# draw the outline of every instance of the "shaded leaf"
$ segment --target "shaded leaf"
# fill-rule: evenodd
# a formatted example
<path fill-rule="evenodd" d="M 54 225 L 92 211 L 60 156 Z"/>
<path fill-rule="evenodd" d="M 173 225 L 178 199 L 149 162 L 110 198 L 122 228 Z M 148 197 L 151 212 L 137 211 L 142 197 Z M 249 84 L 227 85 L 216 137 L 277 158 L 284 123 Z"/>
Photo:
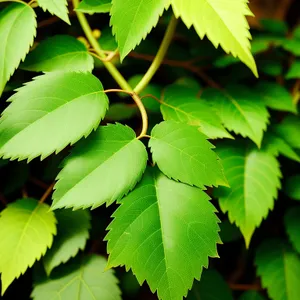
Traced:
<path fill-rule="evenodd" d="M 8 205 L 0 214 L 0 246 L 1 250 L 0 263 L 0 267 L 2 286 L 2 296 L 11 283 L 22 274 L 38 260 L 45 254 L 47 248 L 51 247 L 53 241 L 53 237 L 56 233 L 56 221 L 53 212 L 49 211 L 49 206 L 45 204 L 39 204 L 37 200 L 29 198 L 27 199 L 22 199 Z"/>
<path fill-rule="evenodd" d="M 137 140 L 134 131 L 129 127 L 119 124 L 111 125 L 99 127 L 97 131 L 90 135 L 89 138 L 78 143 L 63 163 L 64 167 L 57 177 L 58 181 L 55 186 L 55 191 L 53 195 L 53 209 L 66 207 L 79 208 L 85 208 L 90 207 L 95 208 L 105 203 L 108 205 L 121 198 L 131 190 L 132 190 L 141 177 L 145 169 L 147 160 L 147 153 L 145 147 L 141 141 Z"/>
<path fill-rule="evenodd" d="M 221 228 L 220 235 L 221 239 L 223 243 L 230 242 L 232 242 L 238 240 L 243 237 L 242 236 L 240 231 L 236 226 L 236 225 L 229 222 L 229 220 L 225 220 L 220 223 L 220 230 Z"/>
<path fill-rule="evenodd" d="M 0 42 L 1 40 L 0 55 L 1 59 L 0 64 L 0 97 L 4 89 L 6 83 L 15 70 L 19 65 L 20 61 L 25 59 L 25 57 L 28 52 L 30 47 L 33 43 L 36 32 L 36 16 L 34 10 L 28 5 L 24 3 L 12 3 L 0 12 Z"/>
<path fill-rule="evenodd" d="M 265 300 L 267 299 L 262 296 L 262 295 L 255 291 L 247 291 L 243 293 L 239 299 L 240 300 Z"/>
<path fill-rule="evenodd" d="M 113 103 L 115 104 L 111 104 L 105 118 L 112 121 L 120 121 L 129 119 L 136 115 L 138 112 L 138 110 L 136 106 L 128 105 L 124 103 Z"/>
<path fill-rule="evenodd" d="M 85 45 L 72 36 L 64 35 L 56 35 L 41 42 L 33 51 L 28 54 L 25 61 L 20 67 L 25 70 L 41 72 L 62 71 L 86 71 L 91 72 L 94 66 L 94 62 L 93 57 L 89 54 Z"/>
<path fill-rule="evenodd" d="M 285 192 L 291 199 L 298 200 L 300 201 L 300 175 L 293 175 L 295 176 L 288 177 L 286 182 L 285 185 Z"/>
<path fill-rule="evenodd" d="M 300 238 L 299 234 L 300 228 L 300 207 L 292 207 L 285 213 L 284 220 L 286 230 L 289 238 L 293 246 L 298 253 L 300 253 Z"/>
<path fill-rule="evenodd" d="M 105 258 L 94 255 L 89 257 L 85 257 L 80 264 L 74 266 L 72 271 L 66 274 L 62 273 L 61 277 L 50 278 L 43 282 L 38 282 L 36 283 L 31 296 L 34 300 L 59 300 L 63 299 L 82 300 L 93 300 L 97 299 L 106 300 L 121 300 L 121 292 L 118 286 L 118 281 L 112 270 L 104 271 L 106 263 Z"/>
<path fill-rule="evenodd" d="M 286 40 L 283 44 L 282 42 L 282 46 L 286 51 L 290 52 L 296 56 L 300 56 L 300 40 L 295 38 L 296 39 L 286 39 Z"/>
<path fill-rule="evenodd" d="M 172 121 L 164 121 L 154 127 L 151 133 L 151 137 L 149 144 L 152 154 L 153 162 L 156 162 L 161 171 L 169 177 L 201 188 L 205 186 L 209 186 L 228 185 L 223 173 L 223 169 L 220 161 L 217 155 L 211 150 L 215 147 L 207 141 L 206 136 L 201 133 L 198 129 L 192 126 Z"/>
<path fill-rule="evenodd" d="M 284 21 L 272 19 L 262 19 L 261 18 L 260 23 L 265 31 L 270 32 L 270 33 L 282 36 L 284 36 L 287 34 L 288 30 L 288 26 Z"/>
<path fill-rule="evenodd" d="M 286 78 L 289 79 L 299 79 L 300 77 L 300 60 L 295 60 L 292 64 L 286 75 Z"/>
<path fill-rule="evenodd" d="M 58 222 L 57 229 L 57 235 L 54 239 L 54 242 L 52 246 L 47 252 L 43 260 L 46 272 L 49 275 L 53 269 L 62 263 L 66 262 L 71 258 L 75 256 L 79 251 L 84 249 L 88 238 L 89 238 L 89 230 L 91 226 L 90 221 L 90 215 L 88 211 L 82 210 L 73 211 L 64 209 L 65 210 L 61 210 L 55 211 L 55 216 Z"/>
<path fill-rule="evenodd" d="M 276 131 L 288 144 L 294 148 L 299 149 L 300 149 L 300 142 L 299 135 L 300 121 L 299 117 L 288 115 L 281 123 L 275 126 Z"/>
<path fill-rule="evenodd" d="M 112 0 L 82 0 L 77 7 L 76 10 L 85 13 L 91 13 L 89 14 L 98 13 L 106 13 L 110 12 L 111 6 L 112 6 L 111 1 Z"/>
<path fill-rule="evenodd" d="M 19 160 L 28 158 L 30 160 L 41 155 L 41 159 L 45 158 L 55 151 L 58 153 L 69 144 L 73 144 L 78 141 L 81 137 L 89 135 L 92 130 L 97 128 L 108 107 L 108 100 L 101 83 L 96 77 L 88 73 L 78 73 L 72 72 L 66 73 L 61 72 L 57 73 L 50 73 L 34 78 L 36 79 L 18 90 L 8 101 L 12 102 L 4 112 L 0 122 L 0 155 L 6 158 L 14 159 L 18 158 Z"/>
<path fill-rule="evenodd" d="M 108 266 L 112 267 L 120 265 L 125 265 L 127 269 L 131 268 L 140 284 L 146 279 L 152 292 L 157 291 L 159 299 L 170 300 L 181 300 L 192 286 L 194 278 L 199 279 L 203 268 L 208 266 L 208 256 L 217 257 L 216 243 L 220 242 L 218 234 L 218 219 L 215 214 L 215 209 L 209 201 L 209 197 L 198 188 L 174 181 L 166 177 L 156 169 L 148 168 L 142 180 L 134 191 L 120 201 L 121 204 L 113 215 L 114 219 L 108 228 L 109 232 L 105 239 L 108 241 L 108 249 L 109 257 Z M 200 221 L 205 219 L 205 222 Z"/>

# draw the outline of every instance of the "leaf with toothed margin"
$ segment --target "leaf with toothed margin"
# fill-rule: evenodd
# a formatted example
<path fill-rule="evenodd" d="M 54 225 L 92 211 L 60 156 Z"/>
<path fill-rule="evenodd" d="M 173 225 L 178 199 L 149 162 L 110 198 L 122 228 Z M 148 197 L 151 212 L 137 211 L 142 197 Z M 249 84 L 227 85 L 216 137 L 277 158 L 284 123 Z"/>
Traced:
<path fill-rule="evenodd" d="M 1 43 L 0 50 L 0 97 L 4 89 L 6 83 L 20 63 L 25 57 L 33 43 L 36 32 L 36 16 L 34 11 L 30 6 L 25 3 L 12 3 L 0 12 L 0 39 Z"/>
<path fill-rule="evenodd" d="M 269 115 L 263 100 L 261 100 L 258 94 L 254 93 L 245 86 L 239 85 L 232 85 L 227 87 L 223 92 L 216 89 L 210 88 L 203 91 L 201 97 L 211 103 L 221 119 L 225 127 L 230 130 L 245 137 L 249 137 L 259 148 L 263 137 L 263 133 L 267 127 Z"/>
<path fill-rule="evenodd" d="M 69 20 L 67 4 L 68 4 L 66 0 L 37 0 L 39 6 L 45 11 L 47 10 L 48 11 L 53 15 L 55 15 L 61 19 L 65 22 L 70 25 L 70 20 Z"/>
<path fill-rule="evenodd" d="M 113 29 L 113 33 L 116 37 L 119 48 L 121 61 L 126 57 L 126 55 L 138 45 L 156 25 L 160 16 L 169 3 L 169 0 L 112 0 L 111 17 L 111 24 Z"/>
<path fill-rule="evenodd" d="M 54 214 L 48 205 L 40 203 L 34 199 L 29 198 L 27 199 L 22 199 L 8 205 L 0 214 L 0 247 L 1 251 L 0 260 L 0 269 L 2 285 L 2 296 L 10 284 L 30 267 L 46 253 L 47 248 L 51 247 L 53 241 L 53 237 L 56 233 L 56 220 Z"/>
<path fill-rule="evenodd" d="M 58 181 L 55 186 L 52 208 L 54 209 L 66 207 L 79 208 L 85 208 L 90 207 L 95 208 L 105 203 L 108 205 L 121 198 L 131 190 L 132 190 L 141 177 L 146 167 L 147 157 L 147 152 L 145 147 L 142 142 L 137 139 L 133 130 L 129 127 L 119 124 L 114 125 L 110 124 L 107 126 L 101 126 L 85 140 L 80 141 L 74 148 L 69 157 L 67 157 L 63 163 L 63 169 L 57 176 Z"/>
<path fill-rule="evenodd" d="M 108 250 L 109 256 L 108 267 L 113 267 L 125 264 L 127 270 L 131 268 L 141 285 L 145 279 L 153 292 L 157 291 L 159 299 L 168 300 L 181 300 L 192 287 L 194 279 L 200 279 L 203 267 L 208 268 L 208 257 L 218 257 L 216 246 L 220 242 L 218 220 L 215 207 L 210 203 L 208 195 L 200 189 L 169 179 L 156 168 L 149 167 L 146 171 L 142 180 L 132 192 L 120 201 L 120 205 L 113 215 L 114 219 L 108 227 L 109 232 L 105 238 L 108 242 Z"/>
<path fill-rule="evenodd" d="M 196 127 L 181 123 L 177 123 L 173 121 L 164 121 L 153 128 L 149 145 L 151 149 L 153 160 L 158 166 L 161 171 L 169 177 L 200 188 L 204 188 L 204 186 L 209 186 L 228 185 L 224 175 L 222 165 L 218 157 L 213 150 L 214 146 L 207 141 L 207 137 L 199 131 Z"/>
<path fill-rule="evenodd" d="M 292 207 L 288 209 L 284 216 L 284 222 L 286 231 L 289 238 L 295 250 L 300 254 L 300 238 L 299 234 L 300 226 L 300 207 L 298 206 L 296 207 Z"/>
<path fill-rule="evenodd" d="M 244 237 L 247 248 L 248 247 L 252 236 L 255 230 L 261 223 L 263 219 L 267 217 L 269 210 L 272 210 L 274 206 L 274 201 L 277 197 L 278 190 L 281 186 L 280 182 L 281 174 L 279 164 L 275 157 L 268 153 L 249 147 L 241 142 L 239 143 L 226 143 L 218 145 L 216 151 L 222 161 L 227 179 L 231 188 L 226 188 L 220 187 L 215 192 L 215 196 L 218 198 L 221 209 L 224 213 L 228 212 L 229 219 L 231 223 L 235 222 L 240 229 Z"/>
<path fill-rule="evenodd" d="M 58 222 L 57 227 L 57 235 L 54 239 L 53 245 L 47 252 L 43 260 L 44 266 L 48 276 L 54 268 L 63 263 L 66 263 L 70 259 L 76 255 L 79 251 L 84 249 L 88 238 L 89 238 L 89 230 L 91 226 L 90 221 L 91 217 L 89 211 L 85 210 L 81 210 L 73 211 L 69 209 L 64 209 L 55 211 L 55 216 Z"/>
<path fill-rule="evenodd" d="M 108 107 L 108 100 L 101 83 L 96 77 L 89 73 L 61 72 L 59 73 L 50 73 L 37 77 L 22 88 L 8 100 L 11 104 L 4 111 L 0 121 L 0 154 L 3 158 L 18 159 L 20 160 L 25 159 L 31 160 L 40 155 L 42 160 L 54 152 L 58 153 L 69 144 L 73 144 L 84 136 L 88 136 L 92 130 L 97 128 Z"/>

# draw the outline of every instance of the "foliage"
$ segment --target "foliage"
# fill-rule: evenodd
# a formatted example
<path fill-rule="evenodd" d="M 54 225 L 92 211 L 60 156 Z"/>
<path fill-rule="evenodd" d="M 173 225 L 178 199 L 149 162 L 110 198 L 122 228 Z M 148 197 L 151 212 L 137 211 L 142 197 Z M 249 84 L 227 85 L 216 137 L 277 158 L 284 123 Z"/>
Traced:
<path fill-rule="evenodd" d="M 214 299 L 227 300 L 298 300 L 300 293 L 300 205 L 300 119 L 298 114 L 300 97 L 300 26 L 277 20 L 261 20 L 260 29 L 249 29 L 248 20 L 253 16 L 246 0 L 86 0 L 68 2 L 64 0 L 4 1 L 0 2 L 0 89 L 1 101 L 0 136 L 0 234 L 0 254 L 1 292 L 4 299 L 16 299 L 20 288 L 24 299 L 99 300 L 148 299 L 154 292 L 160 300 L 210 300 Z"/>

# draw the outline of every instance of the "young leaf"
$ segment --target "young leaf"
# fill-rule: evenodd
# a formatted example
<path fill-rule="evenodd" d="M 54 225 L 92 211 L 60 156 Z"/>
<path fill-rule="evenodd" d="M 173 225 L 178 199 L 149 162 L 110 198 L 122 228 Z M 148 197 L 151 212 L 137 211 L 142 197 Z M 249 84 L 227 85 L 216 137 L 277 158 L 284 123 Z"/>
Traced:
<path fill-rule="evenodd" d="M 265 134 L 264 138 L 262 148 L 263 149 L 267 152 L 275 156 L 277 156 L 280 154 L 290 159 L 300 162 L 300 158 L 299 156 L 287 142 L 281 137 L 274 132 L 270 130 Z"/>
<path fill-rule="evenodd" d="M 98 13 L 106 13 L 110 12 L 111 8 L 112 5 L 111 0 L 82 0 L 77 7 L 76 10 L 85 13 L 91 13 L 89 14 Z"/>
<path fill-rule="evenodd" d="M 151 134 L 151 138 L 149 142 L 151 149 L 153 160 L 157 164 L 161 171 L 169 177 L 201 188 L 205 186 L 210 186 L 227 185 L 227 183 L 220 160 L 213 150 L 214 146 L 207 141 L 206 136 L 201 133 L 196 127 L 172 121 L 164 121 L 154 127 Z"/>
<path fill-rule="evenodd" d="M 255 230 L 267 215 L 269 210 L 274 208 L 274 201 L 277 197 L 277 189 L 280 188 L 280 179 L 281 175 L 279 165 L 276 159 L 268 153 L 256 150 L 249 150 L 242 145 L 230 144 L 217 146 L 217 152 L 221 159 L 224 167 L 225 174 L 231 188 L 220 188 L 216 191 L 216 195 L 219 199 L 220 207 L 224 213 L 228 212 L 230 222 L 235 222 L 240 229 L 244 237 L 247 248 L 248 247 L 252 236 Z"/>
<path fill-rule="evenodd" d="M 37 0 L 40 7 L 45 11 L 47 10 L 48 11 L 53 15 L 55 15 L 70 25 L 70 22 L 68 14 L 67 1 L 65 0 Z"/>
<path fill-rule="evenodd" d="M 69 144 L 73 144 L 78 141 L 81 137 L 89 135 L 92 130 L 97 128 L 108 107 L 108 99 L 99 80 L 89 73 L 61 72 L 57 73 L 55 72 L 37 77 L 25 86 L 19 89 L 17 93 L 12 96 L 8 101 L 12 102 L 4 112 L 0 122 L 0 156 L 13 159 L 32 159 L 41 155 L 41 160 L 55 151 L 57 153 Z"/>
<path fill-rule="evenodd" d="M 64 71 L 84 71 L 91 72 L 94 66 L 94 62 L 93 57 L 89 54 L 85 45 L 72 36 L 64 35 L 56 35 L 41 42 L 33 51 L 28 54 L 24 63 L 19 67 L 25 70 L 41 72 Z"/>
<path fill-rule="evenodd" d="M 284 220 L 285 225 L 287 233 L 292 244 L 295 249 L 299 254 L 300 252 L 300 238 L 299 234 L 300 228 L 300 207 L 292 207 L 285 213 Z"/>
<path fill-rule="evenodd" d="M 282 122 L 276 126 L 275 130 L 288 144 L 294 148 L 299 149 L 300 149 L 299 129 L 300 127 L 300 118 L 295 116 L 289 115 Z"/>
<path fill-rule="evenodd" d="M 104 271 L 106 263 L 105 258 L 94 255 L 89 257 L 85 257 L 78 265 L 71 265 L 72 271 L 62 273 L 61 277 L 50 278 L 44 282 L 40 282 L 36 284 L 32 293 L 31 296 L 34 300 L 62 300 L 60 299 L 92 300 L 98 299 L 105 300 L 121 300 L 121 292 L 118 286 L 118 281 L 112 270 Z"/>
<path fill-rule="evenodd" d="M 291 199 L 298 200 L 300 201 L 300 175 L 296 175 L 288 178 L 285 185 L 285 191 L 286 193 Z"/>
<path fill-rule="evenodd" d="M 187 300 L 211 300 L 216 299 L 229 300 L 233 300 L 231 291 L 229 287 L 221 275 L 215 270 L 205 270 L 201 277 L 201 281 L 194 284 L 193 288 L 188 295 Z"/>
<path fill-rule="evenodd" d="M 299 299 L 300 289 L 299 281 L 300 275 L 300 260 L 298 255 L 287 245 L 285 241 L 275 239 L 266 241 L 258 248 L 255 263 L 257 267 L 257 273 L 261 278 L 263 287 L 266 288 L 271 299 L 276 300 L 295 300 Z"/>
<path fill-rule="evenodd" d="M 49 206 L 45 204 L 39 204 L 37 200 L 29 198 L 19 200 L 7 206 L 0 214 L 0 246 L 1 250 L 0 263 L 0 269 L 2 284 L 2 296 L 11 283 L 22 274 L 38 260 L 45 254 L 47 248 L 51 247 L 53 241 L 53 237 L 56 233 L 56 221 L 53 212 L 49 211 Z"/>
<path fill-rule="evenodd" d="M 296 79 L 300 78 L 300 60 L 295 60 L 297 61 L 294 61 L 289 70 L 287 74 L 286 73 L 286 78 L 289 79 Z"/>
<path fill-rule="evenodd" d="M 121 61 L 125 58 L 125 56 L 139 44 L 156 25 L 160 16 L 163 12 L 169 0 L 112 0 L 111 17 L 111 24 L 113 28 L 113 33 L 116 37 L 118 43 Z"/>
<path fill-rule="evenodd" d="M 121 204 L 113 215 L 114 219 L 108 228 L 109 232 L 105 238 L 108 242 L 108 251 L 109 255 L 108 266 L 112 267 L 120 265 L 125 265 L 127 269 L 131 268 L 140 284 L 146 279 L 153 293 L 156 289 L 160 300 L 181 300 L 192 286 L 194 278 L 199 279 L 203 268 L 208 266 L 208 257 L 217 257 L 216 244 L 220 242 L 218 220 L 215 214 L 216 209 L 209 201 L 209 197 L 200 189 L 182 183 L 176 182 L 166 177 L 155 168 L 149 168 L 135 190 L 120 201 Z"/>
<path fill-rule="evenodd" d="M 249 137 L 259 148 L 263 137 L 263 131 L 266 130 L 269 114 L 263 102 L 259 98 L 257 94 L 250 91 L 245 86 L 237 85 L 232 85 L 227 88 L 225 92 L 210 88 L 205 90 L 201 97 L 211 103 L 216 110 L 224 125 L 229 130 L 233 130 L 236 134 L 240 134 L 244 137 Z"/>
<path fill-rule="evenodd" d="M 193 90 L 188 88 L 184 88 L 179 85 L 170 85 L 164 92 L 163 100 L 161 104 L 161 110 L 164 120 L 171 120 L 188 124 L 190 125 L 199 127 L 200 131 L 204 133 L 207 136 L 212 139 L 221 138 L 232 138 L 232 136 L 226 131 L 221 122 L 221 120 L 208 103 L 196 97 Z"/>
<path fill-rule="evenodd" d="M 52 246 L 47 252 L 43 260 L 46 272 L 49 275 L 53 269 L 62 263 L 66 262 L 77 254 L 79 250 L 83 250 L 85 248 L 86 242 L 89 237 L 90 221 L 90 215 L 88 211 L 84 210 L 79 210 L 75 211 L 63 209 L 65 210 L 61 210 L 55 211 L 55 215 L 58 223 L 57 228 L 57 235 L 54 239 L 54 242 Z"/>
<path fill-rule="evenodd" d="M 255 291 L 246 291 L 248 292 L 244 292 L 239 299 L 240 300 L 266 300 L 262 295 Z"/>
<path fill-rule="evenodd" d="M 80 208 L 85 208 L 90 207 L 95 208 L 105 203 L 108 205 L 121 198 L 131 190 L 132 190 L 141 177 L 145 169 L 147 160 L 147 152 L 141 141 L 137 140 L 134 131 L 129 127 L 119 124 L 113 125 L 111 124 L 107 126 L 102 126 L 87 139 L 80 142 L 73 150 L 71 154 L 64 162 L 64 167 L 57 177 L 58 181 L 55 186 L 55 191 L 53 195 L 53 209 L 65 207 Z"/>
<path fill-rule="evenodd" d="M 250 50 L 250 45 L 249 38 L 251 38 L 249 31 L 249 26 L 245 17 L 246 16 L 253 16 L 247 5 L 248 0 L 235 0 L 237 1 L 227 0 L 223 1 L 217 0 L 188 0 L 184 1 L 180 0 L 171 0 L 172 6 L 176 17 L 180 16 L 187 27 L 190 28 L 192 25 L 202 40 L 206 35 L 216 48 L 220 45 L 226 53 L 232 53 L 233 57 L 238 57 L 251 69 L 255 76 L 258 76 L 256 65 Z"/>
<path fill-rule="evenodd" d="M 293 99 L 291 95 L 287 89 L 280 85 L 275 83 L 265 81 L 261 81 L 256 85 L 255 90 L 258 94 L 260 94 L 262 100 L 264 101 L 265 105 L 273 109 L 281 111 L 286 111 L 294 113 L 297 113 L 297 108 L 293 102 Z"/>
<path fill-rule="evenodd" d="M 0 39 L 1 43 L 0 52 L 0 97 L 2 93 L 6 83 L 20 63 L 25 57 L 30 47 L 33 43 L 34 38 L 36 34 L 36 16 L 34 10 L 28 5 L 24 3 L 12 3 L 0 12 Z"/>

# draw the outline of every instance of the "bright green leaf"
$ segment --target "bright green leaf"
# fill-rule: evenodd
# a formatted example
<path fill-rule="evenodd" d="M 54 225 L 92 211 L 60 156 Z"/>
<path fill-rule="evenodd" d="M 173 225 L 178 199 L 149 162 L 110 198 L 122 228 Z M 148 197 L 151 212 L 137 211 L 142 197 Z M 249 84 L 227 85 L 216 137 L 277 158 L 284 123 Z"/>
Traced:
<path fill-rule="evenodd" d="M 108 228 L 109 232 L 105 239 L 108 241 L 109 267 L 125 265 L 127 269 L 131 268 L 140 284 L 146 279 L 153 293 L 156 289 L 160 300 L 181 300 L 192 286 L 194 278 L 199 279 L 203 267 L 208 267 L 208 257 L 217 257 L 216 244 L 220 242 L 218 220 L 215 214 L 216 209 L 210 202 L 208 197 L 202 190 L 182 183 L 176 182 L 166 177 L 156 169 L 149 167 L 142 180 L 134 191 L 120 201 L 121 204 L 113 215 L 114 219 Z"/>
<path fill-rule="evenodd" d="M 297 207 L 293 207 L 288 210 L 285 214 L 284 219 L 285 227 L 290 240 L 293 246 L 298 253 L 300 253 L 300 238 L 299 234 L 300 228 L 300 208 L 299 206 Z M 298 187 L 299 189 L 299 185 L 298 183 Z"/>
<path fill-rule="evenodd" d="M 52 246 L 47 252 L 43 260 L 46 272 L 49 275 L 53 269 L 62 263 L 66 262 L 77 254 L 79 250 L 83 250 L 85 248 L 86 242 L 89 237 L 90 221 L 90 215 L 88 211 L 83 210 L 79 210 L 75 211 L 63 209 L 55 211 L 55 216 L 58 222 L 57 229 L 57 235 L 54 239 L 54 242 Z"/>
<path fill-rule="evenodd" d="M 277 197 L 277 191 L 280 186 L 280 179 L 281 175 L 279 165 L 276 159 L 270 154 L 255 149 L 249 150 L 242 144 L 227 143 L 229 144 L 219 145 L 216 151 L 221 159 L 227 179 L 231 188 L 217 188 L 216 195 L 219 199 L 219 203 L 221 208 L 224 213 L 228 212 L 230 222 L 235 222 L 240 229 L 244 237 L 247 248 L 248 247 L 252 236 L 255 230 L 261 223 L 263 219 L 267 217 L 269 210 L 272 210 L 274 206 L 274 201 Z"/>
<path fill-rule="evenodd" d="M 288 90 L 284 87 L 276 83 L 264 81 L 259 81 L 259 82 L 255 87 L 255 92 L 256 92 L 260 95 L 262 100 L 264 101 L 265 105 L 273 109 L 281 111 L 286 111 L 290 112 L 297 113 L 297 109 L 294 103 L 293 104 L 293 99 L 291 95 Z"/>
<path fill-rule="evenodd" d="M 111 6 L 112 6 L 111 1 L 112 0 L 82 0 L 77 7 L 76 10 L 85 13 L 91 13 L 89 14 L 98 13 L 106 13 L 110 12 Z"/>
<path fill-rule="evenodd" d="M 47 249 L 51 247 L 53 241 L 53 237 L 56 233 L 56 220 L 53 213 L 49 210 L 49 206 L 45 204 L 39 204 L 37 200 L 29 198 L 20 200 L 8 205 L 0 214 L 0 246 L 1 250 L 0 263 L 0 269 L 2 285 L 2 296 L 11 283 L 22 274 L 38 260 L 44 255 Z"/>
<path fill-rule="evenodd" d="M 280 136 L 270 130 L 265 134 L 264 138 L 262 148 L 263 149 L 271 154 L 275 156 L 277 156 L 280 154 L 290 159 L 300 162 L 300 157 L 286 141 Z"/>
<path fill-rule="evenodd" d="M 226 300 L 233 300 L 231 291 L 229 287 L 221 275 L 215 270 L 205 270 L 202 275 L 200 282 L 195 283 L 192 289 L 188 295 L 187 300 L 215 300 L 219 299 Z"/>
<path fill-rule="evenodd" d="M 246 291 L 248 292 L 244 292 L 239 299 L 240 300 L 266 300 L 262 295 L 255 291 Z"/>
<path fill-rule="evenodd" d="M 249 26 L 245 17 L 246 16 L 253 16 L 247 5 L 248 0 L 239 0 L 235 1 L 229 0 L 188 0 L 184 1 L 180 0 L 171 0 L 175 16 L 180 17 L 189 29 L 192 25 L 202 40 L 206 34 L 215 47 L 221 46 L 226 53 L 232 53 L 233 57 L 237 57 L 251 69 L 255 76 L 258 76 L 256 65 L 250 50 L 250 45 L 249 38 L 251 38 L 249 31 Z"/>
<path fill-rule="evenodd" d="M 111 124 L 107 126 L 101 126 L 97 131 L 90 135 L 87 140 L 83 140 L 76 145 L 71 154 L 63 163 L 64 167 L 57 177 L 58 181 L 55 186 L 55 191 L 53 195 L 53 209 L 65 207 L 82 208 L 90 207 L 95 208 L 105 203 L 108 205 L 121 198 L 131 190 L 132 190 L 141 177 L 145 169 L 147 160 L 147 153 L 145 148 L 141 141 L 137 140 L 134 131 L 129 127 L 119 124 L 113 125 Z"/>
<path fill-rule="evenodd" d="M 34 38 L 36 34 L 36 16 L 34 11 L 31 7 L 24 3 L 12 3 L 0 12 L 0 39 L 1 43 L 0 52 L 0 97 L 2 93 L 6 83 L 20 63 L 25 57 L 30 47 L 33 43 Z"/>
<path fill-rule="evenodd" d="M 201 97 L 211 103 L 215 109 L 222 121 L 222 122 L 227 129 L 232 131 L 245 137 L 248 137 L 255 142 L 257 146 L 260 146 L 263 137 L 263 133 L 267 126 L 269 114 L 263 102 L 259 99 L 258 95 L 245 87 L 240 85 L 232 85 L 227 88 L 225 92 L 210 88 L 205 90 L 204 91 Z"/>
<path fill-rule="evenodd" d="M 226 131 L 221 122 L 221 120 L 208 103 L 196 97 L 193 90 L 183 87 L 179 85 L 170 85 L 164 92 L 163 99 L 161 105 L 161 110 L 164 120 L 171 120 L 188 124 L 190 125 L 199 127 L 200 131 L 204 133 L 207 136 L 212 139 L 219 138 L 232 138 L 232 136 Z"/>
<path fill-rule="evenodd" d="M 136 47 L 144 39 L 151 30 L 157 24 L 159 17 L 163 12 L 166 6 L 167 0 L 134 0 L 136 1 L 128 0 L 112 0 L 111 19 L 111 24 L 113 28 L 113 33 L 116 37 L 120 52 L 121 62 L 128 53 Z"/>
<path fill-rule="evenodd" d="M 93 256 L 87 257 L 81 260 L 80 264 L 72 266 L 72 271 L 63 273 L 60 277 L 50 278 L 44 282 L 40 282 L 36 284 L 32 293 L 31 296 L 34 300 L 88 300 L 121 300 L 121 292 L 118 286 L 118 281 L 112 270 L 104 271 L 106 263 L 105 258 L 94 255 Z"/>
<path fill-rule="evenodd" d="M 287 71 L 286 78 L 289 79 L 299 79 L 300 77 L 300 60 L 295 60 L 292 64 L 288 72 Z"/>
<path fill-rule="evenodd" d="M 6 158 L 17 159 L 32 159 L 41 155 L 42 159 L 46 157 L 55 151 L 58 152 L 64 148 L 69 144 L 73 144 L 78 141 L 81 137 L 89 135 L 92 130 L 97 128 L 101 120 L 104 116 L 108 106 L 108 99 L 99 80 L 89 73 L 77 73 L 73 72 L 65 73 L 61 72 L 57 73 L 55 72 L 40 76 L 20 89 L 9 100 L 11 103 L 4 112 L 0 122 L 0 155 Z"/>
<path fill-rule="evenodd" d="M 281 123 L 277 125 L 275 129 L 278 134 L 291 146 L 296 149 L 300 149 L 299 129 L 300 127 L 300 118 L 296 116 L 290 115 L 288 115 Z"/>
<path fill-rule="evenodd" d="M 299 300 L 300 288 L 299 282 L 300 274 L 300 261 L 299 257 L 289 246 L 285 241 L 278 240 L 274 239 L 275 240 L 267 240 L 258 248 L 255 263 L 257 267 L 257 273 L 261 278 L 262 286 L 268 290 L 268 293 L 271 299 L 276 300 Z"/>
<path fill-rule="evenodd" d="M 67 1 L 65 0 L 37 0 L 39 5 L 44 11 L 48 11 L 53 15 L 55 15 L 70 25 L 70 22 L 68 14 Z"/>
<path fill-rule="evenodd" d="M 25 61 L 20 67 L 25 70 L 41 72 L 62 71 L 86 71 L 91 72 L 94 66 L 94 62 L 93 57 L 89 54 L 85 45 L 72 36 L 64 35 L 57 35 L 41 42 L 33 51 L 28 54 Z"/>
<path fill-rule="evenodd" d="M 209 186 L 228 185 L 224 175 L 222 166 L 218 157 L 213 150 L 214 146 L 208 142 L 205 136 L 195 127 L 181 123 L 177 123 L 173 121 L 164 121 L 154 127 L 151 134 L 151 138 L 149 142 L 151 149 L 153 161 L 157 164 L 161 171 L 169 177 L 201 188 L 205 186 Z"/>
<path fill-rule="evenodd" d="M 293 175 L 295 176 L 288 177 L 286 182 L 285 185 L 285 192 L 291 199 L 298 200 L 300 201 L 300 175 Z"/>

